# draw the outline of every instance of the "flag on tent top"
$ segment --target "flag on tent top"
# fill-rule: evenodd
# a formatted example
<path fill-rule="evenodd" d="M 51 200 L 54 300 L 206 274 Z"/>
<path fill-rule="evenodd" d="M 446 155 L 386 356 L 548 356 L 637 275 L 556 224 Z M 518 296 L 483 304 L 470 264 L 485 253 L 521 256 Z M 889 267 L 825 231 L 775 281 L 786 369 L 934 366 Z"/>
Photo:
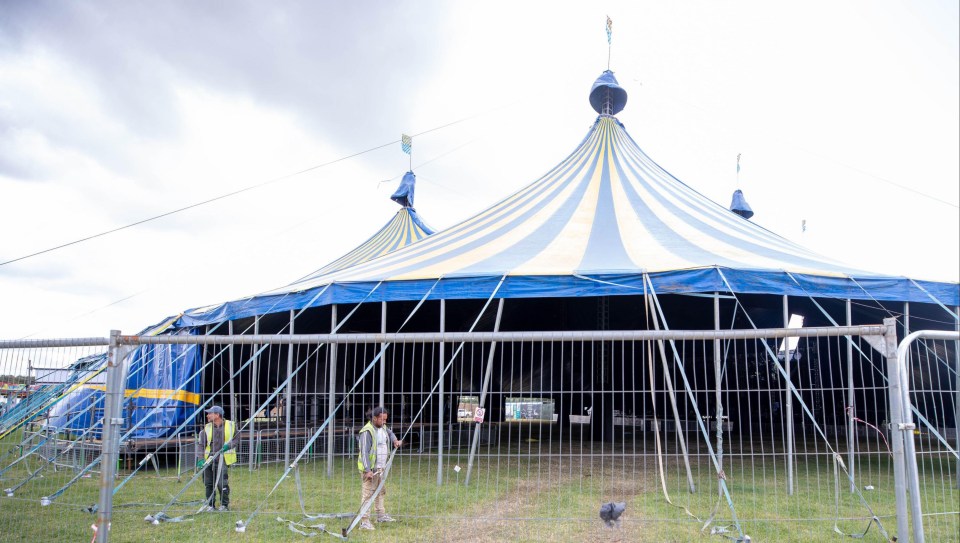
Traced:
<path fill-rule="evenodd" d="M 405 134 L 402 134 L 401 140 L 401 144 L 403 152 L 409 155 L 412 153 L 412 137 Z"/>
<path fill-rule="evenodd" d="M 612 19 L 608 16 L 607 15 L 606 24 L 606 32 L 608 40 L 608 45 L 612 45 Z"/>

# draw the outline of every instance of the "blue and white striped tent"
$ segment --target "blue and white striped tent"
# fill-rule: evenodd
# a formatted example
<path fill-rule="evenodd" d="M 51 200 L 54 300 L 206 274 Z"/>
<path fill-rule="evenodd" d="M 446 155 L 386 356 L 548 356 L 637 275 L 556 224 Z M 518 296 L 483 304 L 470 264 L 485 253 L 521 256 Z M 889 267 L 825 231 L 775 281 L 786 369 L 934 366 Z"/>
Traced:
<path fill-rule="evenodd" d="M 405 194 L 402 199 L 394 194 L 394 199 L 403 206 L 380 230 L 359 246 L 344 255 L 307 276 L 311 277 L 328 275 L 382 256 L 393 252 L 433 234 L 434 230 L 426 224 L 412 206 L 412 184 L 416 177 L 411 171 L 404 175 L 404 181 L 400 188 L 411 187 L 409 196 Z"/>
<path fill-rule="evenodd" d="M 635 295 L 642 291 L 645 275 L 658 293 L 699 293 L 732 292 L 879 301 L 918 302 L 954 306 L 960 303 L 959 284 L 925 281 L 870 272 L 815 253 L 745 219 L 710 200 L 669 173 L 644 153 L 613 114 L 625 106 L 626 96 L 610 72 L 605 72 L 594 86 L 590 102 L 600 114 L 579 147 L 546 175 L 477 215 L 415 243 L 353 265 L 339 261 L 285 287 L 252 298 L 189 311 L 178 325 L 189 326 L 297 308 L 366 301 L 487 298 L 502 279 L 497 297 L 518 298 Z"/>

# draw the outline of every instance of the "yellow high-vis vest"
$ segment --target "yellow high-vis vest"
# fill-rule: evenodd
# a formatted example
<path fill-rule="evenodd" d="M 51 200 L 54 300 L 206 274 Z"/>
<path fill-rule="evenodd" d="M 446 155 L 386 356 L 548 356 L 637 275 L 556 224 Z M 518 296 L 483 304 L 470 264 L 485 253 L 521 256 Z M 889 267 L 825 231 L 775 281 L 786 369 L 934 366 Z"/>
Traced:
<path fill-rule="evenodd" d="M 228 420 L 224 420 L 224 444 L 230 443 L 235 433 L 235 422 Z M 209 459 L 213 430 L 213 423 L 208 423 L 205 425 L 206 443 L 204 459 Z M 237 463 L 237 454 L 235 450 L 231 448 L 222 455 L 227 466 Z"/>
<path fill-rule="evenodd" d="M 372 441 L 368 457 L 368 463 L 372 471 L 376 469 L 376 449 L 377 443 L 375 431 L 377 431 L 369 421 L 362 428 L 358 434 L 358 439 L 365 433 L 370 433 Z M 362 457 L 362 451 L 360 456 L 358 458 L 358 469 L 362 474 L 364 471 Z"/>

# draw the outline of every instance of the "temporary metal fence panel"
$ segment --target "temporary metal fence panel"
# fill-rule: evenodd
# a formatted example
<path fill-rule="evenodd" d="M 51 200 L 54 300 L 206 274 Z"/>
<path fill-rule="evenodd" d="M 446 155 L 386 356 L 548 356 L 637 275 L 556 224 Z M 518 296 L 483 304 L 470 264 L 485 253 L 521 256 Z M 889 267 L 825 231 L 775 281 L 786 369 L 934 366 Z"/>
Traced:
<path fill-rule="evenodd" d="M 88 513 L 74 514 L 77 510 L 97 502 L 98 473 L 92 469 L 78 486 L 80 492 L 52 501 L 49 506 L 41 506 L 41 498 L 47 497 L 79 475 L 79 471 L 100 455 L 99 435 L 95 441 L 92 432 L 84 435 L 69 433 L 51 423 L 50 415 L 61 406 L 72 391 L 102 384 L 103 361 L 108 342 L 100 337 L 89 340 L 71 340 L 0 342 L 0 396 L 5 400 L 0 407 L 0 465 L 0 541 L 66 541 L 91 538 L 90 524 L 96 519 Z M 81 413 L 68 413 L 68 419 L 80 418 Z M 61 519 L 75 517 L 70 523 Z"/>
<path fill-rule="evenodd" d="M 118 345 L 191 343 L 204 344 L 203 392 L 195 418 L 166 443 L 141 444 L 129 465 L 121 461 L 112 482 L 112 541 L 166 541 L 188 538 L 200 526 L 229 538 L 236 527 L 259 541 L 288 541 L 326 529 L 336 535 L 356 524 L 330 515 L 355 514 L 360 506 L 357 436 L 371 407 L 385 405 L 390 426 L 403 443 L 390 465 L 385 497 L 388 512 L 401 522 L 374 524 L 393 540 L 578 541 L 620 537 L 624 540 L 687 540 L 691 539 L 820 540 L 847 533 L 878 541 L 896 535 L 909 519 L 897 501 L 906 504 L 906 474 L 896 461 L 894 432 L 900 416 L 891 409 L 884 341 L 894 326 L 813 329 L 633 332 L 356 334 L 118 337 Z M 97 477 L 76 479 L 74 470 L 51 471 L 0 502 L 0 526 L 39 537 L 36 527 L 20 518 L 47 518 L 66 541 L 90 536 L 91 506 L 97 502 Z M 236 417 L 238 463 L 229 468 L 230 513 L 209 516 L 197 515 L 205 497 L 203 474 L 196 470 L 195 437 L 211 404 Z M 917 446 L 927 540 L 946 540 L 960 528 L 956 512 L 956 462 L 921 430 Z M 956 399 L 957 382 L 913 379 L 915 403 L 939 433 Z M 4 474 L 4 487 L 23 479 L 42 461 L 34 453 Z M 21 434 L 15 443 L 5 438 L 2 452 L 10 452 L 0 470 L 42 437 Z M 627 510 L 618 521 L 601 522 L 600 505 L 623 501 Z M 38 500 L 67 487 L 47 508 Z M 172 448 L 174 456 L 151 455 L 151 449 Z M 0 344 L 0 354 L 22 350 Z"/>

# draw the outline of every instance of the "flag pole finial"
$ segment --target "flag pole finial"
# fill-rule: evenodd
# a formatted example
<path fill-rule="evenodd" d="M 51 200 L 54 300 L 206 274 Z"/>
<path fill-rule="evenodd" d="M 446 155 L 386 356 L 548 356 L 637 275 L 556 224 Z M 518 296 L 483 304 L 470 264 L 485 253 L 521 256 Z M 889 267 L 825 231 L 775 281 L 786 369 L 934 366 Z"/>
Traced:
<path fill-rule="evenodd" d="M 402 133 L 401 140 L 401 148 L 404 153 L 408 154 L 409 160 L 409 169 L 412 173 L 412 137 Z"/>
<path fill-rule="evenodd" d="M 610 70 L 610 66 L 612 45 L 612 20 L 608 15 L 606 18 L 606 32 L 608 43 L 608 63 L 607 70 Z"/>

